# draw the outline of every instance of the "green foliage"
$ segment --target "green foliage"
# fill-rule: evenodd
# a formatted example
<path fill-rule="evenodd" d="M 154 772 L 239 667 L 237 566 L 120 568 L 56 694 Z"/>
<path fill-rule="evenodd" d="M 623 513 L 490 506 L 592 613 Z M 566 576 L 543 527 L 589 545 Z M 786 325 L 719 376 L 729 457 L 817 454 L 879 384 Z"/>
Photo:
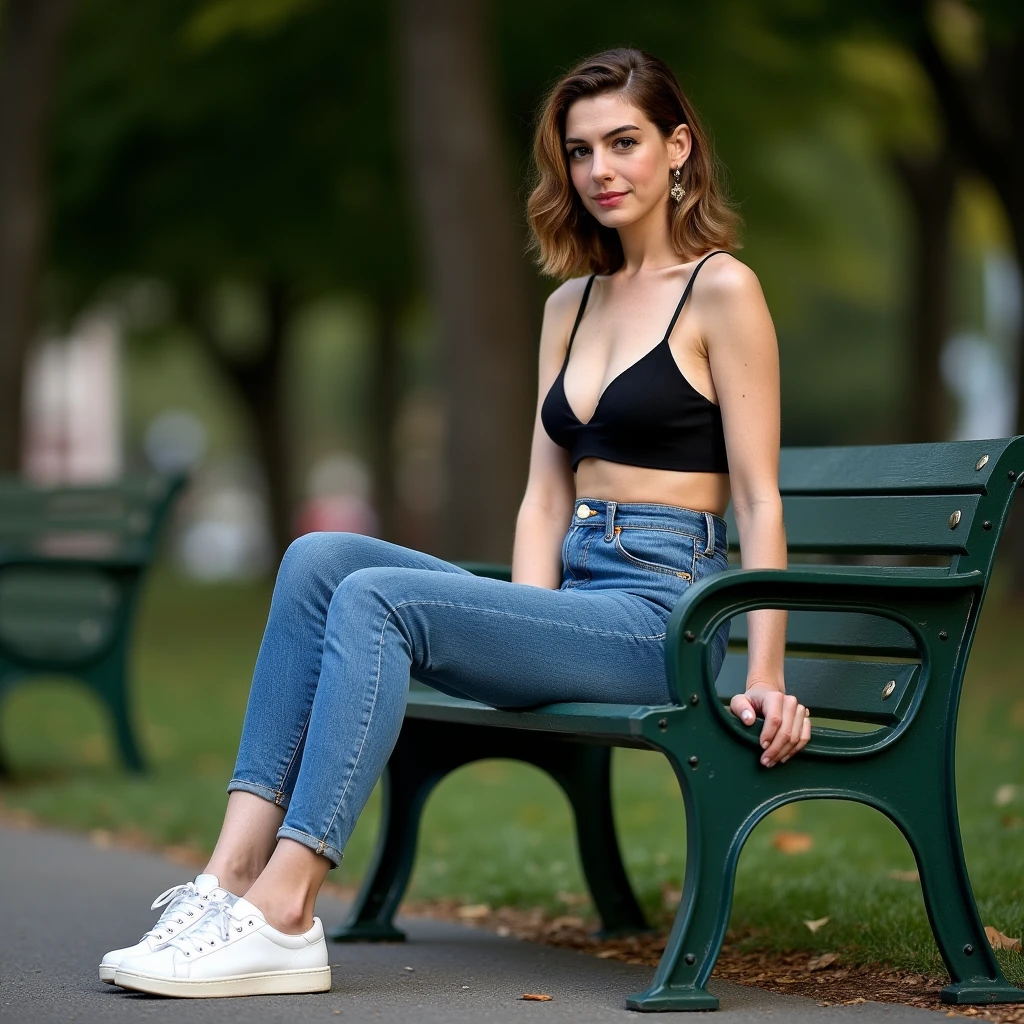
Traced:
<path fill-rule="evenodd" d="M 203 285 L 221 278 L 283 279 L 308 292 L 347 285 L 371 291 L 409 276 L 408 213 L 397 180 L 386 13 L 379 5 L 356 6 L 263 0 L 260 4 L 163 0 L 128 7 L 113 0 L 83 0 L 61 74 L 54 147 L 53 263 L 74 297 L 85 294 L 112 277 L 132 274 Z"/>

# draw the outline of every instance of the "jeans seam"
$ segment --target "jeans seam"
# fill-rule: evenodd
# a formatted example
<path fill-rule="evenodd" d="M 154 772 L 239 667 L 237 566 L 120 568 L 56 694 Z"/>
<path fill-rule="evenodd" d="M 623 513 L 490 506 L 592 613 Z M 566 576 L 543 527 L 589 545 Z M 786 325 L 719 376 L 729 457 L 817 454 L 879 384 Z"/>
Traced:
<path fill-rule="evenodd" d="M 295 758 L 305 735 L 311 718 L 312 708 L 312 700 L 311 702 L 297 741 L 293 748 L 289 761 L 280 779 L 276 803 L 280 804 L 280 798 L 284 793 L 284 786 L 295 760 Z M 321 669 L 322 667 L 322 657 L 321 659 Z"/>
<path fill-rule="evenodd" d="M 383 649 L 385 631 L 390 618 L 397 610 L 392 606 L 385 617 L 380 634 L 378 644 L 378 662 L 371 705 L 362 726 L 362 732 L 355 758 L 344 787 L 331 818 L 325 830 L 322 842 L 326 842 L 327 837 L 343 804 L 352 780 L 355 776 L 376 705 L 379 690 Z"/>
<path fill-rule="evenodd" d="M 523 620 L 548 624 L 604 636 L 611 636 L 638 639 L 663 639 L 665 634 L 650 635 L 619 631 L 601 630 L 553 619 L 525 615 L 503 609 L 495 609 L 446 601 L 414 599 L 394 605 L 393 611 L 409 605 L 438 606 L 456 608 L 488 614 L 503 615 Z"/>

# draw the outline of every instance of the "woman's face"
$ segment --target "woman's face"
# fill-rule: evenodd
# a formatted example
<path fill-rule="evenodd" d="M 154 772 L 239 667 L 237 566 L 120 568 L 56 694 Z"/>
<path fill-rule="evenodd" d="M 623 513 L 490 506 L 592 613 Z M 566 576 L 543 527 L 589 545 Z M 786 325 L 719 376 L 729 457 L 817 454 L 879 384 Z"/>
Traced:
<path fill-rule="evenodd" d="M 689 127 L 680 124 L 667 140 L 641 110 L 615 92 L 578 99 L 567 109 L 565 146 L 572 181 L 585 207 L 602 225 L 612 228 L 626 227 L 667 203 L 673 168 L 681 167 L 690 151 Z"/>

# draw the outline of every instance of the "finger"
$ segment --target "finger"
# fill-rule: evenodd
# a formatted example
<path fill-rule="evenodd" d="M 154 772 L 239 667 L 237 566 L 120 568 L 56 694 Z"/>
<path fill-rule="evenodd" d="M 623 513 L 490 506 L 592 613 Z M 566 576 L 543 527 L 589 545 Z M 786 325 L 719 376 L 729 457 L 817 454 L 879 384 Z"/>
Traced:
<path fill-rule="evenodd" d="M 737 694 L 732 697 L 730 704 L 730 710 L 746 725 L 752 725 L 756 719 L 756 713 L 749 699 L 742 694 Z"/>
<path fill-rule="evenodd" d="M 788 742 L 785 749 L 780 753 L 780 763 L 787 760 L 800 749 L 800 740 L 806 718 L 806 709 L 802 704 L 797 703 L 794 714 L 793 723 Z"/>
<path fill-rule="evenodd" d="M 769 766 L 777 762 L 781 751 L 787 746 L 792 727 L 797 702 L 795 697 L 791 695 L 785 695 L 782 700 L 781 713 L 781 722 L 771 743 L 765 752 Z"/>
<path fill-rule="evenodd" d="M 783 702 L 780 694 L 766 694 L 762 702 L 762 714 L 765 721 L 761 732 L 760 741 L 762 747 L 766 752 L 774 739 L 782 723 L 782 714 Z"/>
<path fill-rule="evenodd" d="M 811 735 L 811 724 L 808 708 L 808 713 L 805 717 L 801 733 L 800 748 L 801 749 L 806 746 L 810 739 Z"/>

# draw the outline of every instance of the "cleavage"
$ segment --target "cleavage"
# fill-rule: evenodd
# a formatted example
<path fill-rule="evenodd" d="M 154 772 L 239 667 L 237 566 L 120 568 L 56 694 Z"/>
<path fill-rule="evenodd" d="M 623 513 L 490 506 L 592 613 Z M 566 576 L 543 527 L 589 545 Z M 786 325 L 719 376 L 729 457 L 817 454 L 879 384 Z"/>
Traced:
<path fill-rule="evenodd" d="M 617 373 L 604 385 L 599 394 L 592 412 L 586 421 L 582 420 L 574 410 L 565 386 L 569 363 L 571 362 L 571 352 L 569 353 L 562 375 L 562 387 L 566 403 L 574 418 L 583 426 L 589 425 L 594 419 L 600 407 L 601 402 L 608 391 L 618 380 L 640 363 L 649 357 L 663 345 L 667 343 L 668 339 L 664 338 Z M 674 356 L 672 362 L 675 363 Z"/>

